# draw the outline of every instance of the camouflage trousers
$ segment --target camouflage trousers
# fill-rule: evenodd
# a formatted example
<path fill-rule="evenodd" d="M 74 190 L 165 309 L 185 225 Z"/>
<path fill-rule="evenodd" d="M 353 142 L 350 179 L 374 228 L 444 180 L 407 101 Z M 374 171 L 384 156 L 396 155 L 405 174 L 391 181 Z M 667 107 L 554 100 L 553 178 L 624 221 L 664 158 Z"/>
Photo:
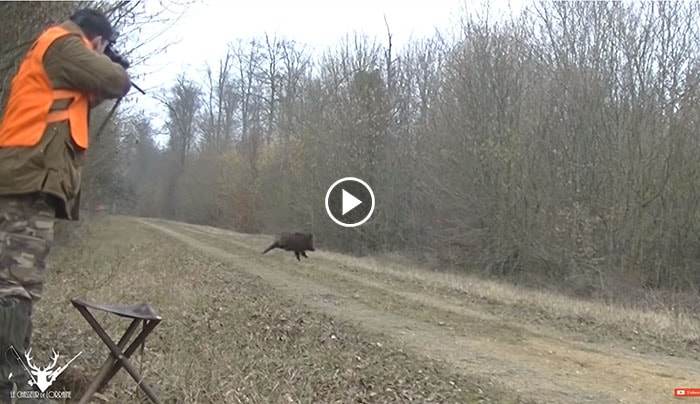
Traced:
<path fill-rule="evenodd" d="M 0 346 L 3 350 L 0 354 L 0 403 L 11 403 L 11 391 L 16 390 L 29 389 L 29 377 L 18 357 L 22 358 L 30 340 L 31 330 L 31 318 L 32 304 L 29 299 L 14 297 L 0 297 Z"/>
<path fill-rule="evenodd" d="M 45 261 L 53 241 L 55 211 L 41 195 L 28 195 L 26 196 L 0 196 L 0 403 L 10 402 L 10 392 L 14 387 L 20 390 L 28 389 L 29 376 L 17 356 L 23 357 L 31 342 L 32 326 L 31 320 L 33 303 L 41 298 L 45 268 Z M 18 399 L 16 403 L 28 403 L 29 400 Z"/>

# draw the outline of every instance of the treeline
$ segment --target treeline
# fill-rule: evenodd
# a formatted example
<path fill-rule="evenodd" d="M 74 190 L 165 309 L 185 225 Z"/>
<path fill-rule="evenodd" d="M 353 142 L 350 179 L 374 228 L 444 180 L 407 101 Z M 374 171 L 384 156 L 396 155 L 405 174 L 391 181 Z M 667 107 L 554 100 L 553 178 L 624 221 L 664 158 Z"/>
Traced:
<path fill-rule="evenodd" d="M 391 35 L 377 41 L 357 36 L 315 58 L 299 44 L 269 36 L 232 45 L 228 54 L 203 77 L 181 77 L 163 100 L 168 116 L 169 143 L 162 153 L 146 137 L 130 153 L 128 182 L 133 194 L 129 211 L 252 232 L 303 229 L 313 231 L 323 247 L 359 254 L 396 250 L 419 257 L 436 257 L 444 263 L 499 275 L 534 276 L 567 281 L 584 292 L 622 283 L 646 287 L 695 288 L 700 284 L 699 162 L 698 39 L 699 3 L 606 3 L 540 2 L 506 23 L 466 15 L 456 35 L 419 40 L 399 50 L 392 46 Z M 341 229 L 327 218 L 323 203 L 326 188 L 338 178 L 350 175 L 365 179 L 376 190 L 377 206 L 373 220 L 355 230 Z M 134 136 L 143 136 L 146 122 L 133 126 Z"/>
<path fill-rule="evenodd" d="M 436 258 L 443 264 L 497 275 L 564 281 L 584 293 L 627 286 L 694 290 L 700 285 L 699 158 L 700 3 L 537 2 L 516 17 L 497 21 L 467 14 L 453 36 L 437 35 L 397 49 L 388 36 L 376 40 L 355 36 L 316 58 L 300 44 L 269 36 L 232 44 L 228 54 L 203 77 L 183 75 L 163 97 L 169 140 L 163 150 L 155 146 L 152 124 L 140 115 L 120 116 L 106 151 L 120 150 L 103 179 L 90 184 L 89 199 L 115 202 L 123 213 L 163 217 L 251 232 L 272 232 L 290 229 L 313 230 L 320 247 L 359 254 L 395 251 L 421 258 Z M 324 196 L 328 186 L 343 175 L 361 177 L 373 187 L 378 201 L 373 220 L 354 230 L 338 228 L 325 214 Z"/>

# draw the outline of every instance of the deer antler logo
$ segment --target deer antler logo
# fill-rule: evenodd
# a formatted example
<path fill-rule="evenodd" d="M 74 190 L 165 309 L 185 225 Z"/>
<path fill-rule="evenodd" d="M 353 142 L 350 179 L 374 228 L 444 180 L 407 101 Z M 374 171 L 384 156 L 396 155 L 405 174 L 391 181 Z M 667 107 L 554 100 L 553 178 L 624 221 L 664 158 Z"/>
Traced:
<path fill-rule="evenodd" d="M 43 368 L 39 368 L 32 363 L 33 358 L 31 356 L 31 348 L 25 354 L 27 366 L 26 370 L 30 375 L 31 379 L 28 383 L 29 385 L 38 387 L 41 392 L 45 392 L 57 378 L 78 356 L 82 354 L 82 351 L 74 357 L 63 366 L 54 370 L 60 355 L 52 349 L 51 364 Z"/>

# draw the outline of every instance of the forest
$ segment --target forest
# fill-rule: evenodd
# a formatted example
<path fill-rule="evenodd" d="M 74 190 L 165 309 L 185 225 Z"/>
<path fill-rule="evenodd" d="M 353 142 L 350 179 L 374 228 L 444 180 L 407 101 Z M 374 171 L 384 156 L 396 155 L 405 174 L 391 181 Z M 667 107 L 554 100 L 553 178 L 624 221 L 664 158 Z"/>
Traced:
<path fill-rule="evenodd" d="M 319 248 L 357 255 L 396 254 L 444 270 L 463 271 L 542 286 L 557 284 L 579 295 L 613 297 L 627 290 L 660 290 L 698 293 L 700 278 L 700 140 L 700 2 L 564 2 L 540 1 L 529 3 L 519 14 L 494 21 L 481 14 L 464 14 L 460 24 L 399 48 L 393 43 L 390 20 L 384 37 L 374 38 L 351 32 L 345 41 L 316 55 L 301 43 L 269 31 L 252 38 L 231 38 L 227 54 L 201 74 L 185 72 L 166 88 L 154 90 L 167 119 L 160 127 L 135 105 L 118 109 L 103 133 L 93 139 L 83 174 L 83 208 L 90 212 L 103 204 L 114 214 L 164 218 L 251 233 L 271 233 L 297 229 L 312 232 Z M 0 3 L 0 97 L 4 102 L 12 75 L 32 39 L 48 24 L 63 20 L 79 2 L 13 3 Z M 371 220 L 357 229 L 340 228 L 326 216 L 323 197 L 329 185 L 343 176 L 361 177 L 373 187 L 378 205 Z M 153 52 L 139 35 L 140 27 L 164 11 L 140 2 L 97 3 L 110 14 L 126 39 L 124 49 L 135 67 Z M 106 117 L 110 102 L 92 113 L 93 130 Z M 189 4 L 176 3 L 185 14 Z M 134 82 L 149 82 L 147 74 Z"/>

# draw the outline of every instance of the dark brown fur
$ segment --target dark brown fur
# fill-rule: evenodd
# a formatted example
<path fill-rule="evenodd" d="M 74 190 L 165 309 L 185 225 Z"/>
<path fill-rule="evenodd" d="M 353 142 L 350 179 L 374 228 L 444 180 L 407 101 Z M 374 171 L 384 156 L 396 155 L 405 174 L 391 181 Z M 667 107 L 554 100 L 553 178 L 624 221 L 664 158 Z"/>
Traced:
<path fill-rule="evenodd" d="M 294 251 L 296 257 L 300 262 L 300 255 L 306 258 L 308 258 L 304 251 L 315 251 L 313 244 L 313 235 L 310 233 L 301 233 L 297 232 L 293 233 L 289 233 L 285 232 L 278 235 L 275 241 L 266 249 L 261 253 L 264 254 L 275 248 L 279 248 L 288 251 Z"/>

